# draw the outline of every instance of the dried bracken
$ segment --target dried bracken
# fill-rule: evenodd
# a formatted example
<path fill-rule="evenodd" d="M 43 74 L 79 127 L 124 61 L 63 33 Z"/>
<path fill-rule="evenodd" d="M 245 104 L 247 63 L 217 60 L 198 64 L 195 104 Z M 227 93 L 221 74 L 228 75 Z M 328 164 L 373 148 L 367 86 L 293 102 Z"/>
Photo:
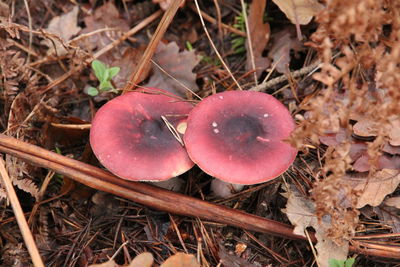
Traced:
<path fill-rule="evenodd" d="M 364 179 L 366 184 L 371 177 L 380 177 L 373 174 L 384 166 L 389 166 L 393 169 L 399 169 L 398 163 L 382 164 L 382 160 L 398 162 L 397 157 L 382 155 L 384 146 L 399 144 L 389 142 L 398 134 L 392 130 L 394 121 L 399 121 L 400 103 L 400 68 L 398 64 L 400 58 L 399 1 L 359 1 L 327 0 L 325 9 L 317 16 L 318 29 L 312 36 L 312 41 L 308 44 L 317 49 L 322 60 L 321 71 L 314 75 L 314 79 L 321 82 L 321 89 L 316 97 L 303 102 L 302 106 L 307 112 L 305 118 L 299 116 L 300 125 L 292 137 L 292 143 L 301 148 L 310 143 L 317 144 L 322 139 L 332 134 L 336 141 L 331 143 L 326 139 L 328 148 L 323 156 L 323 163 L 320 174 L 312 190 L 312 196 L 316 204 L 316 214 L 320 219 L 324 216 L 330 216 L 332 220 L 330 236 L 338 242 L 351 239 L 358 225 L 359 212 L 357 208 L 363 195 L 363 189 L 351 186 L 346 179 L 348 173 L 357 169 L 361 170 L 361 161 L 356 164 L 358 159 L 362 158 L 365 170 L 370 172 Z M 371 138 L 366 139 L 359 136 L 361 125 L 366 119 L 370 123 L 364 127 L 380 126 L 375 128 Z M 353 125 L 357 122 L 353 130 Z"/>

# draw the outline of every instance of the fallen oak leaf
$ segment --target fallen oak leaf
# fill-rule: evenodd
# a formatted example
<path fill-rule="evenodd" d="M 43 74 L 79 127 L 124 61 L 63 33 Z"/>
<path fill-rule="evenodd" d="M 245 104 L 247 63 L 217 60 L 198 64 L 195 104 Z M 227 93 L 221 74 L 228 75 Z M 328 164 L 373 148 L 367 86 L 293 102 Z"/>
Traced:
<path fill-rule="evenodd" d="M 315 247 L 318 253 L 316 259 L 319 267 L 329 267 L 329 259 L 333 258 L 336 259 L 341 259 L 345 260 L 347 257 L 349 249 L 348 241 L 344 240 L 340 246 L 335 243 L 332 239 L 327 236 L 327 232 L 331 224 L 330 221 L 331 217 L 320 220 L 319 221 L 316 215 L 316 205 L 312 200 L 305 197 L 292 185 L 291 188 L 281 195 L 285 196 L 288 200 L 285 209 L 282 210 L 287 216 L 291 223 L 295 226 L 294 233 L 300 235 L 305 236 L 306 228 L 313 227 L 315 231 L 315 235 L 317 239 L 317 243 Z"/>
<path fill-rule="evenodd" d="M 105 28 L 111 28 L 122 32 L 126 32 L 129 30 L 129 26 L 127 20 L 121 17 L 119 11 L 115 6 L 112 1 L 108 1 L 103 5 L 98 8 L 91 14 L 84 17 L 84 21 L 86 26 L 81 32 L 81 34 L 84 34 L 96 31 L 97 30 Z M 112 42 L 114 39 L 118 39 L 118 34 L 114 31 L 108 31 L 98 34 L 93 34 L 79 42 L 80 44 L 90 51 L 101 48 Z"/>
<path fill-rule="evenodd" d="M 79 6 L 75 6 L 71 11 L 67 13 L 60 16 L 53 17 L 46 29 L 49 32 L 57 35 L 65 41 L 68 41 L 82 29 L 77 25 Z M 52 54 L 56 52 L 58 56 L 67 54 L 67 51 L 63 45 L 59 40 L 55 39 L 51 40 L 45 39 L 41 43 L 49 47 L 47 54 Z"/>
<path fill-rule="evenodd" d="M 292 34 L 289 30 L 283 30 L 283 31 L 276 33 L 273 38 L 273 43 L 268 55 L 273 61 L 273 64 L 276 65 L 276 70 L 281 73 L 285 73 L 288 71 L 288 67 L 291 59 L 290 54 L 291 50 L 296 51 L 294 52 L 300 51 L 304 49 L 304 47 L 300 41 L 295 37 Z"/>
<path fill-rule="evenodd" d="M 373 208 L 373 211 L 378 215 L 380 223 L 383 225 L 386 225 L 390 227 L 393 233 L 400 233 L 400 216 L 399 209 L 396 209 L 398 208 L 392 206 L 388 206 L 384 200 L 380 206 L 376 207 Z"/>
<path fill-rule="evenodd" d="M 185 50 L 179 53 L 179 47 L 174 41 L 166 45 L 160 42 L 154 55 L 153 60 L 157 65 L 153 64 L 152 69 L 153 73 L 148 83 L 143 86 L 146 87 L 162 88 L 176 95 L 183 97 L 186 95 L 187 90 L 181 85 L 183 84 L 188 88 L 195 92 L 199 91 L 196 81 L 196 74 L 192 72 L 193 68 L 199 63 L 200 59 L 194 52 L 194 50 L 190 51 Z"/>
<path fill-rule="evenodd" d="M 368 174 L 363 173 L 351 174 L 346 174 L 343 180 L 351 185 L 353 189 L 360 192 L 356 206 L 356 208 L 361 208 L 367 205 L 374 206 L 379 206 L 387 195 L 393 193 L 399 185 L 400 181 L 400 174 L 399 170 L 383 169 L 384 170 L 377 171 L 372 177 L 368 177 Z"/>

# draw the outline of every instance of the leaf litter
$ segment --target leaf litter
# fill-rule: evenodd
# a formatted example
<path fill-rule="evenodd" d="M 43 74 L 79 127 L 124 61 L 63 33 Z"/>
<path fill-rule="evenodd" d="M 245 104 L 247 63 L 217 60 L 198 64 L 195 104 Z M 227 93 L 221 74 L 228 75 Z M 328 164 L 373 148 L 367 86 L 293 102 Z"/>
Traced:
<path fill-rule="evenodd" d="M 251 40 L 258 74 L 270 66 L 270 58 L 279 72 L 271 74 L 273 78 L 280 73 L 293 75 L 292 61 L 306 65 L 315 59 L 322 62 L 315 71 L 312 90 L 296 99 L 293 109 L 299 125 L 290 141 L 302 150 L 293 168 L 285 174 L 291 185 L 287 200 L 276 194 L 263 203 L 267 191 L 251 186 L 245 198 L 239 194 L 223 204 L 251 213 L 263 206 L 269 218 L 281 222 L 291 221 L 297 233 L 302 234 L 308 226 L 315 230 L 317 239 L 317 260 L 321 266 L 326 266 L 328 258 L 347 259 L 350 244 L 361 245 L 353 236 L 397 233 L 399 229 L 398 172 L 400 168 L 400 147 L 398 109 L 399 93 L 397 29 L 396 4 L 390 1 L 275 1 L 276 6 L 264 6 L 265 1 L 251 1 L 248 13 Z M 146 2 L 148 13 L 131 1 L 103 2 L 88 1 L 78 6 L 75 2 L 56 1 L 45 9 L 43 0 L 36 9 L 31 7 L 32 32 L 29 28 L 23 6 L 17 6 L 17 12 L 11 14 L 6 7 L 0 18 L 0 59 L 3 115 L 0 119 L 0 126 L 12 135 L 50 150 L 60 149 L 68 155 L 96 165 L 87 146 L 87 132 L 81 131 L 78 138 L 73 138 L 72 131 L 54 131 L 51 122 L 71 125 L 73 114 L 85 113 L 84 118 L 89 121 L 97 109 L 113 95 L 96 99 L 83 94 L 85 86 L 96 85 L 90 69 L 86 67 L 94 53 L 113 41 L 159 8 L 157 3 Z M 309 267 L 314 259 L 305 243 L 299 244 L 266 235 L 254 235 L 252 240 L 240 229 L 182 217 L 173 218 L 162 212 L 156 212 L 138 204 L 109 196 L 99 201 L 97 191 L 78 185 L 67 190 L 61 189 L 69 179 L 55 175 L 45 193 L 47 201 L 33 214 L 31 227 L 37 235 L 42 256 L 50 266 L 71 265 L 85 266 L 102 262 L 108 266 L 122 266 L 144 257 L 139 266 L 151 266 L 149 258 L 160 264 L 173 254 L 172 266 L 200 266 L 235 265 L 242 266 L 276 266 L 294 262 Z M 194 13 L 183 6 L 152 60 L 164 70 L 151 63 L 141 80 L 141 86 L 155 85 L 185 97 L 187 91 L 166 72 L 202 96 L 232 88 L 225 70 L 216 64 L 208 64 L 215 60 Z M 138 61 L 155 29 L 156 22 L 99 58 L 108 66 L 120 66 L 121 72 L 112 80 L 116 88 L 122 88 L 134 70 Z M 21 201 L 27 212 L 31 211 L 45 178 L 45 171 L 9 157 L 7 163 L 10 174 L 15 177 Z M 201 8 L 217 20 L 206 25 L 214 37 L 223 38 L 215 43 L 220 49 L 231 46 L 227 26 L 219 33 L 218 21 L 231 26 L 241 6 L 236 3 L 218 1 L 208 6 L 201 3 Z M 4 230 L 0 231 L 3 247 L 1 261 L 8 264 L 26 251 L 9 207 L 3 205 Z M 193 196 L 212 201 L 208 188 L 210 178 L 197 169 L 182 178 L 187 181 L 184 191 Z M 285 81 L 267 89 L 285 103 L 292 101 L 304 79 L 298 76 L 289 83 Z M 249 69 L 249 46 L 245 57 L 223 55 L 242 84 L 251 85 L 253 81 L 245 75 Z M 301 25 L 308 42 L 299 42 L 288 29 L 292 24 Z M 189 20 L 193 34 L 190 46 L 178 29 Z M 398 238 L 381 238 L 379 242 L 397 248 Z M 357 256 L 362 266 L 380 266 L 369 258 Z M 274 19 L 277 7 L 289 18 L 284 22 Z M 291 94 L 280 94 L 280 88 L 290 85 Z M 373 209 L 373 217 L 365 218 L 363 210 Z M 48 56 L 54 46 L 50 39 L 56 44 L 57 55 Z M 196 253 L 197 257 L 180 254 L 181 250 Z M 73 70 L 66 82 L 58 79 Z M 29 32 L 33 34 L 33 46 L 29 45 Z M 27 52 L 32 53 L 31 63 L 27 64 Z M 286 215 L 279 212 L 286 202 Z M 154 256 L 142 256 L 144 251 L 150 252 Z M 382 227 L 370 227 L 372 221 Z M 111 261 L 118 247 L 122 248 Z M 141 14 L 132 20 L 131 14 Z M 196 53 L 207 55 L 200 59 Z M 0 190 L 0 199 L 6 195 Z M 197 49 L 188 51 L 184 47 Z M 293 50 L 298 58 L 293 58 Z"/>

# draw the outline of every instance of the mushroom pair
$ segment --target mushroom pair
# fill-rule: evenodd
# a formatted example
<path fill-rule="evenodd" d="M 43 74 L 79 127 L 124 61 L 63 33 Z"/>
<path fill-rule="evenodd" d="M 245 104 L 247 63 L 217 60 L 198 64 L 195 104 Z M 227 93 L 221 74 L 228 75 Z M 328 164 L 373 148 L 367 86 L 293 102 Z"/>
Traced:
<path fill-rule="evenodd" d="M 206 98 L 193 108 L 191 104 L 165 94 L 160 90 L 155 90 L 159 94 L 150 94 L 146 92 L 131 92 L 115 98 L 99 109 L 93 121 L 90 136 L 90 140 L 94 153 L 102 164 L 114 174 L 124 179 L 139 181 L 162 181 L 186 172 L 196 163 L 205 172 L 228 183 L 245 185 L 261 183 L 272 179 L 283 173 L 294 161 L 298 151 L 282 140 L 288 138 L 295 125 L 290 113 L 283 104 L 268 94 L 251 91 L 229 91 L 215 94 Z M 182 134 L 174 129 L 182 129 L 187 122 L 187 128 L 183 138 L 185 147 L 179 142 Z"/>

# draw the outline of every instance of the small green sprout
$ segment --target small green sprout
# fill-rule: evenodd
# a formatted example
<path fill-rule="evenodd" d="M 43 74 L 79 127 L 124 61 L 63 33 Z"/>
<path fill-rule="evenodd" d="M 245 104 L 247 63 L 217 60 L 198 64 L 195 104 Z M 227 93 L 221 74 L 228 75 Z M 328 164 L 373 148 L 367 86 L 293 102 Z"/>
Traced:
<path fill-rule="evenodd" d="M 186 47 L 188 51 L 193 51 L 194 49 L 192 45 L 189 41 L 186 41 Z"/>
<path fill-rule="evenodd" d="M 102 62 L 98 60 L 94 60 L 91 65 L 95 75 L 99 81 L 100 83 L 98 87 L 98 88 L 93 87 L 89 87 L 87 91 L 87 93 L 91 96 L 95 96 L 102 92 L 107 91 L 113 92 L 116 93 L 117 91 L 114 87 L 111 82 L 112 78 L 116 76 L 119 73 L 120 69 L 119 67 L 108 67 Z"/>
<path fill-rule="evenodd" d="M 355 261 L 355 258 L 351 258 L 344 260 L 330 259 L 329 262 L 329 267 L 352 267 Z"/>

